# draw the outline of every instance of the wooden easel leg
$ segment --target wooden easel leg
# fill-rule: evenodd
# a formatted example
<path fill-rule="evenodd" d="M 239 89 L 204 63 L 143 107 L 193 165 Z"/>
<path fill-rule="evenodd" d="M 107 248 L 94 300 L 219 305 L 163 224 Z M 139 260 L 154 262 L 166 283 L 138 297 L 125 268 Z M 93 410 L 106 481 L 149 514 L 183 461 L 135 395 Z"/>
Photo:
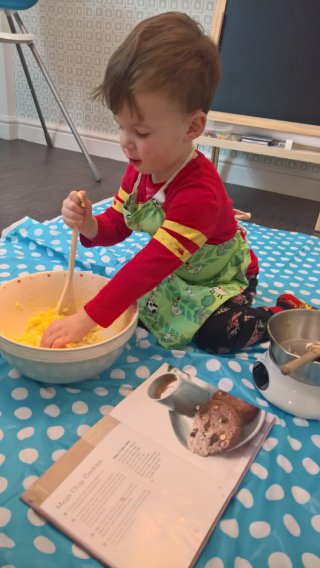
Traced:
<path fill-rule="evenodd" d="M 217 170 L 218 166 L 219 156 L 219 150 L 221 150 L 217 147 L 212 147 L 211 154 L 211 160 L 216 168 Z"/>
<path fill-rule="evenodd" d="M 315 231 L 319 231 L 320 233 L 320 212 L 315 226 Z"/>

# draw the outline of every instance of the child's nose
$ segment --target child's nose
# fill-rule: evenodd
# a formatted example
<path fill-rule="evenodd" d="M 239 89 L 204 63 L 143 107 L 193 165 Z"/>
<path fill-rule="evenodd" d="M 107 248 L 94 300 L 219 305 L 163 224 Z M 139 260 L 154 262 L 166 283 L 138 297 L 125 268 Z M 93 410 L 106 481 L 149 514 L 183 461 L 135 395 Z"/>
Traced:
<path fill-rule="evenodd" d="M 121 146 L 125 148 L 129 148 L 133 146 L 133 141 L 129 134 L 123 131 L 120 134 L 120 142 Z"/>

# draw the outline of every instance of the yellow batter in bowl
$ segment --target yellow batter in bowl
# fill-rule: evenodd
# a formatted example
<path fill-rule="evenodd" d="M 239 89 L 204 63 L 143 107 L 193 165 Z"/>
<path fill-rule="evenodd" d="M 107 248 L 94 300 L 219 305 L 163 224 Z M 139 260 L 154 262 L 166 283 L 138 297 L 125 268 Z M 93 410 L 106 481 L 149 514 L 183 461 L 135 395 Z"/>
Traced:
<path fill-rule="evenodd" d="M 54 321 L 66 317 L 63 315 L 59 315 L 54 307 L 53 309 L 46 311 L 41 311 L 32 316 L 28 321 L 25 329 L 22 335 L 18 337 L 12 337 L 13 340 L 22 344 L 35 347 L 40 347 L 40 344 L 42 336 L 50 324 Z M 95 344 L 103 340 L 101 333 L 101 329 L 99 326 L 95 326 L 80 342 L 73 342 L 66 345 L 66 348 L 72 348 Z"/>

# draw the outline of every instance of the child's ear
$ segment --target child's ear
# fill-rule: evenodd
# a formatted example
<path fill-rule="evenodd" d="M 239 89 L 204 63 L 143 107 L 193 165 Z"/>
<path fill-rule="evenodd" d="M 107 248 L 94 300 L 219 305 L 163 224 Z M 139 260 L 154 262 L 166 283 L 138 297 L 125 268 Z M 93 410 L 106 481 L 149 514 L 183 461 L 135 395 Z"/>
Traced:
<path fill-rule="evenodd" d="M 206 123 L 207 116 L 206 115 L 203 111 L 197 111 L 192 114 L 190 118 L 189 127 L 186 134 L 188 139 L 192 140 L 196 138 L 201 135 L 205 127 Z"/>

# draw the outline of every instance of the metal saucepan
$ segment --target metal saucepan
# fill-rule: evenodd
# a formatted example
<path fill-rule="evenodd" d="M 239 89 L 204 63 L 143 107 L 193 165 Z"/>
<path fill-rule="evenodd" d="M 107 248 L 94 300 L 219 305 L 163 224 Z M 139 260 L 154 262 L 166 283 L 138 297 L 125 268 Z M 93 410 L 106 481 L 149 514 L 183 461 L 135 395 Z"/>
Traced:
<path fill-rule="evenodd" d="M 270 338 L 270 349 L 276 364 L 280 367 L 308 353 L 307 344 L 320 341 L 320 311 L 316 310 L 300 309 L 292 309 L 283 311 L 273 315 L 268 322 L 268 331 Z M 302 366 L 294 370 L 290 376 L 302 382 L 314 385 L 320 385 L 320 362 L 317 358 L 316 360 L 307 362 Z"/>

